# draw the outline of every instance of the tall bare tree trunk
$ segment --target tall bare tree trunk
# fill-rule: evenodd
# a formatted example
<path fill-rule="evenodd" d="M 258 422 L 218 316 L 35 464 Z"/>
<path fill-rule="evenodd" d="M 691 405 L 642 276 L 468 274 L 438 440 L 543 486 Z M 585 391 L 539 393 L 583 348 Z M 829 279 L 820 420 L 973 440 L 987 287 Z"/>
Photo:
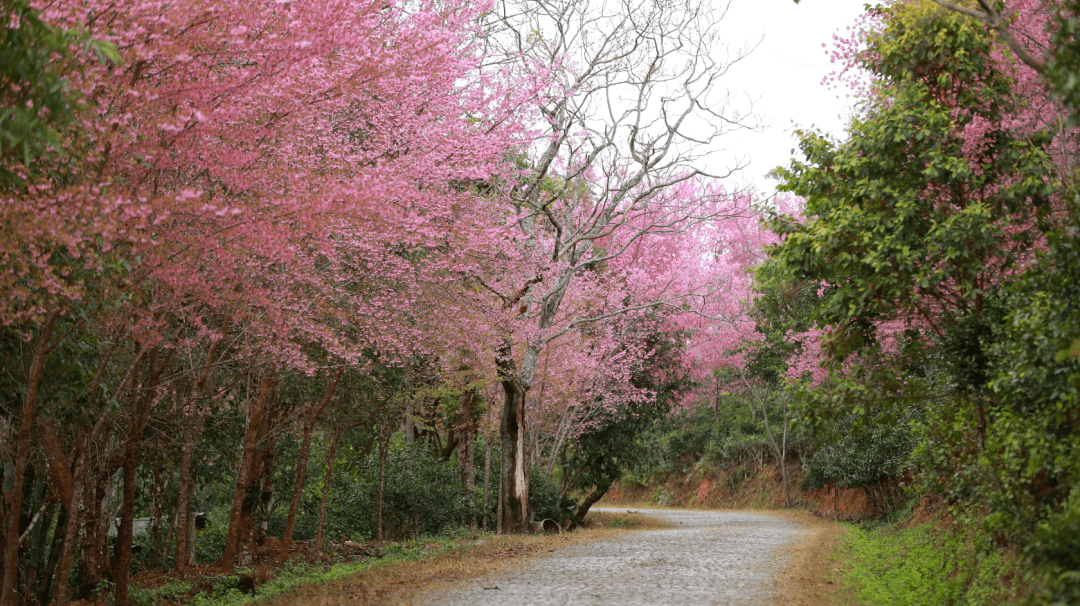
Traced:
<path fill-rule="evenodd" d="M 318 418 L 331 400 L 343 370 L 338 369 L 321 397 L 304 420 L 302 443 L 297 462 L 294 485 L 284 532 L 279 559 L 279 564 L 283 566 L 288 556 L 292 543 L 292 537 L 303 490 L 313 431 Z"/>
<path fill-rule="evenodd" d="M 190 503 L 194 490 L 194 484 L 191 475 L 193 451 L 201 430 L 205 409 L 201 402 L 202 394 L 209 379 L 211 368 L 221 341 L 221 339 L 210 344 L 203 366 L 188 397 L 188 406 L 194 406 L 194 410 L 188 410 L 185 419 L 178 483 L 178 497 L 176 522 L 177 526 L 176 535 L 177 540 L 174 563 L 174 571 L 178 571 L 184 566 L 190 565 L 193 554 L 193 543 L 194 529 L 189 527 L 194 518 Z M 182 408 L 181 414 L 186 413 Z"/>
<path fill-rule="evenodd" d="M 343 429 L 337 428 L 334 432 L 327 459 L 327 464 L 320 506 L 319 518 L 316 537 L 316 550 L 320 552 L 322 548 L 325 517 L 329 490 L 339 439 Z"/>
<path fill-rule="evenodd" d="M 224 550 L 221 560 L 221 567 L 224 572 L 231 572 L 235 565 L 242 537 L 242 513 L 249 488 L 253 486 L 257 479 L 255 475 L 257 465 L 256 456 L 257 440 L 260 424 L 264 415 L 274 384 L 272 374 L 268 372 L 261 379 L 258 394 L 248 414 L 248 424 L 245 436 L 242 459 L 239 468 L 230 515 L 229 527 Z"/>
<path fill-rule="evenodd" d="M 526 429 L 524 412 L 526 392 L 512 374 L 504 374 L 501 380 L 504 393 L 504 403 L 500 427 L 501 451 L 500 484 L 500 532 L 507 534 L 520 534 L 528 532 L 530 516 L 528 498 L 528 466 L 525 460 L 524 443 Z M 508 364 L 512 368 L 513 363 L 511 359 Z M 500 364 L 507 364 L 504 360 Z"/>
<path fill-rule="evenodd" d="M 117 604 L 126 604 L 133 551 L 133 531 L 136 475 L 136 468 L 143 442 L 143 436 L 156 395 L 161 375 L 170 362 L 173 350 L 170 350 L 159 360 L 160 349 L 155 347 L 148 357 L 146 377 L 141 390 L 135 390 L 136 384 L 132 384 L 132 407 L 127 439 L 124 445 L 122 515 L 116 541 L 116 551 L 113 568 L 113 580 L 115 584 L 115 599 Z"/>
<path fill-rule="evenodd" d="M 484 476 L 483 483 L 482 508 L 483 514 L 481 520 L 481 529 L 488 530 L 489 500 L 489 491 L 491 470 L 492 450 L 492 436 L 487 436 L 485 440 L 486 444 L 485 451 Z"/>
<path fill-rule="evenodd" d="M 475 511 L 475 486 L 474 439 L 476 431 L 475 412 L 475 406 L 477 398 L 475 391 L 470 388 L 465 390 L 460 397 L 459 404 L 459 420 L 457 430 L 459 434 L 458 457 L 464 494 L 470 511 Z M 475 529 L 477 525 L 476 515 L 472 515 L 469 524 L 470 528 Z"/>

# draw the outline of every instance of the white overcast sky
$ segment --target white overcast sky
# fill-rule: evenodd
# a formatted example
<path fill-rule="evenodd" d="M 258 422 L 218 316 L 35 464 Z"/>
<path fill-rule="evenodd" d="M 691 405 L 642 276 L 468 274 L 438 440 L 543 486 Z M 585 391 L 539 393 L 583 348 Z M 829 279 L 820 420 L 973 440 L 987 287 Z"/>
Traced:
<path fill-rule="evenodd" d="M 774 191 L 776 184 L 763 176 L 778 165 L 787 165 L 797 142 L 793 134 L 794 129 L 814 126 L 841 138 L 849 111 L 849 100 L 844 98 L 844 91 L 831 90 L 820 83 L 837 65 L 830 62 L 822 43 L 831 48 L 833 33 L 848 33 L 846 28 L 854 24 L 868 0 L 802 0 L 798 5 L 791 0 L 733 0 L 721 26 L 733 48 L 762 39 L 760 45 L 747 57 L 731 68 L 721 82 L 734 95 L 755 99 L 754 110 L 768 124 L 762 132 L 741 132 L 727 135 L 723 143 L 724 151 L 712 158 L 713 170 L 732 165 L 736 156 L 748 158 L 750 165 L 732 179 L 739 185 L 752 185 L 755 190 L 768 194 Z"/>

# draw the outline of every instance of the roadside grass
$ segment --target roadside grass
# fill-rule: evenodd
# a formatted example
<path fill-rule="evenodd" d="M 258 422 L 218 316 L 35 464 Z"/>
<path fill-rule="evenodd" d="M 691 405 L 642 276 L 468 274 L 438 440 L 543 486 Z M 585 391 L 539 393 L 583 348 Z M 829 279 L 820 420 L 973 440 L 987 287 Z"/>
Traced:
<path fill-rule="evenodd" d="M 518 558 L 550 551 L 578 543 L 611 538 L 627 532 L 668 527 L 664 522 L 644 515 L 624 513 L 596 512 L 589 515 L 587 528 L 560 535 L 496 535 L 492 533 L 459 529 L 433 537 L 423 537 L 410 541 L 383 544 L 379 547 L 380 557 L 340 563 L 327 567 L 306 565 L 291 561 L 248 594 L 241 590 L 241 577 L 252 572 L 238 568 L 237 574 L 212 577 L 198 584 L 202 590 L 195 591 L 196 584 L 188 582 L 173 582 L 156 589 L 132 589 L 131 602 L 139 606 L 239 606 L 252 603 L 269 606 L 314 606 L 384 604 L 407 603 L 409 596 L 511 566 Z"/>
<path fill-rule="evenodd" d="M 1037 603 L 1027 563 L 1014 553 L 1000 549 L 987 537 L 963 531 L 938 517 L 907 525 L 900 523 L 845 525 L 849 529 L 840 548 L 841 572 L 847 595 L 857 603 L 872 606 L 984 606 Z"/>

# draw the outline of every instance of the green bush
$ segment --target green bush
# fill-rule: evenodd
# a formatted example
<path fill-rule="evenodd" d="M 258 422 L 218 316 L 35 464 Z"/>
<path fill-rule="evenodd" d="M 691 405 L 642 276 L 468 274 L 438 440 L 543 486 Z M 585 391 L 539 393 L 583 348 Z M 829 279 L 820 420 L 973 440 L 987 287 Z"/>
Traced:
<path fill-rule="evenodd" d="M 893 425 L 877 425 L 860 432 L 851 432 L 855 417 L 849 416 L 838 424 L 838 432 L 843 436 L 835 443 L 824 446 L 805 462 L 806 473 L 803 480 L 807 487 L 817 490 L 828 482 L 840 488 L 858 488 L 885 481 L 889 481 L 900 476 L 913 447 L 913 440 L 906 418 Z"/>
<path fill-rule="evenodd" d="M 538 520 L 551 519 L 557 521 L 573 516 L 573 509 L 576 505 L 575 501 L 564 495 L 560 498 L 559 487 L 548 475 L 538 468 L 531 468 L 529 482 L 529 502 L 533 512 L 533 519 Z"/>
<path fill-rule="evenodd" d="M 465 524 L 472 513 L 463 497 L 458 468 L 453 463 L 442 460 L 426 442 L 405 443 L 396 439 L 391 445 L 385 468 L 383 511 L 383 531 L 386 538 L 403 538 L 421 535 L 434 535 L 446 528 Z M 324 536 L 333 539 L 344 536 L 356 539 L 374 537 L 379 463 L 377 450 L 367 457 L 354 475 L 336 478 L 327 506 Z M 317 528 L 320 491 L 314 491 L 305 499 L 303 513 L 298 517 L 293 539 L 302 540 L 313 538 Z M 268 526 L 269 534 L 282 536 L 287 509 L 283 507 L 277 511 Z"/>
<path fill-rule="evenodd" d="M 1026 548 L 1027 553 L 1048 575 L 1048 598 L 1051 603 L 1063 605 L 1080 604 L 1080 490 L 1074 489 L 1062 511 L 1052 515 L 1037 526 L 1033 538 Z"/>
<path fill-rule="evenodd" d="M 197 531 L 195 536 L 194 557 L 196 563 L 203 564 L 210 564 L 220 559 L 223 554 L 228 530 L 228 509 L 209 513 L 207 526 L 202 531 Z"/>

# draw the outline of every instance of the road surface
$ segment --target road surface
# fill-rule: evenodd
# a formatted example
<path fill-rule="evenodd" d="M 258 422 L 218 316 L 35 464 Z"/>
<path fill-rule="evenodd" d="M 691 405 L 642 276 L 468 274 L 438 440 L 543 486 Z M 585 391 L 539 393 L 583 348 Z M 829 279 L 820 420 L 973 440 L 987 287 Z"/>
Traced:
<path fill-rule="evenodd" d="M 787 561 L 786 550 L 805 530 L 797 523 L 758 513 L 681 510 L 643 510 L 614 508 L 607 511 L 634 511 L 672 523 L 672 529 L 632 532 L 614 539 L 578 544 L 530 559 L 511 569 L 474 578 L 447 589 L 415 596 L 411 603 L 435 606 L 602 605 L 622 606 L 712 604 L 747 606 L 773 604 L 778 575 Z"/>

